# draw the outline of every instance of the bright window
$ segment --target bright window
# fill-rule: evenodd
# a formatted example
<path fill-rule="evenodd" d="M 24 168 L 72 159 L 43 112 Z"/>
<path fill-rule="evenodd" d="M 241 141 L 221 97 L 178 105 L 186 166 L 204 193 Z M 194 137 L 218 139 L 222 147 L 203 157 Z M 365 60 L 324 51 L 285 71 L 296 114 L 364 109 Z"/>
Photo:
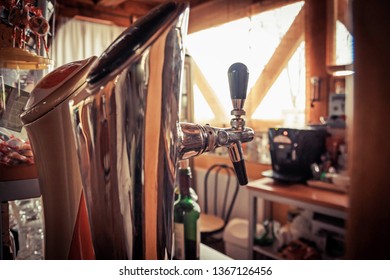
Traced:
<path fill-rule="evenodd" d="M 246 118 L 247 122 L 259 120 L 266 121 L 277 121 L 282 123 L 288 114 L 299 114 L 298 121 L 304 123 L 305 95 L 305 57 L 304 53 L 303 24 L 297 24 L 298 17 L 303 20 L 302 8 L 304 3 L 299 2 L 281 8 L 238 20 L 219 26 L 188 35 L 187 42 L 188 51 L 196 65 L 192 69 L 199 72 L 194 77 L 194 116 L 195 122 L 217 125 L 228 125 L 231 119 L 230 112 L 232 108 L 228 83 L 227 71 L 231 64 L 238 62 L 244 63 L 249 69 L 248 95 L 245 107 L 247 114 Z M 265 127 L 253 127 L 257 129 L 265 130 Z"/>
<path fill-rule="evenodd" d="M 337 20 L 336 25 L 336 58 L 335 64 L 338 65 L 344 65 L 351 64 L 353 61 L 353 37 L 346 27 L 341 21 Z"/>

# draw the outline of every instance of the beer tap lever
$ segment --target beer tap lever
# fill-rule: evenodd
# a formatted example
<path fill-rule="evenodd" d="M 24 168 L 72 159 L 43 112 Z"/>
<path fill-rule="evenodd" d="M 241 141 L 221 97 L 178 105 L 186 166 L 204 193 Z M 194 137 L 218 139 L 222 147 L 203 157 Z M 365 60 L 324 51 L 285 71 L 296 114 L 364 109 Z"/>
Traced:
<path fill-rule="evenodd" d="M 244 106 L 245 101 L 249 75 L 247 67 L 241 63 L 234 63 L 228 70 L 228 77 L 233 109 L 231 112 L 232 118 L 230 123 L 232 127 L 224 128 L 213 127 L 207 124 L 203 125 L 181 122 L 178 126 L 178 155 L 179 159 L 184 159 L 196 156 L 213 150 L 219 147 L 227 147 L 232 162 L 240 185 L 246 185 L 248 182 L 245 165 L 242 147 L 242 143 L 252 141 L 254 137 L 254 132 L 251 128 L 245 127 L 245 121 L 241 116 L 245 115 Z"/>
<path fill-rule="evenodd" d="M 247 90 L 249 75 L 248 68 L 242 63 L 234 63 L 229 67 L 228 72 L 228 77 L 230 92 L 233 108 L 231 114 L 233 117 L 231 121 L 231 128 L 232 132 L 239 133 L 245 131 L 245 120 L 241 116 L 245 115 L 244 106 Z M 240 185 L 246 185 L 248 182 L 242 148 L 241 139 L 236 139 L 238 140 L 232 142 L 228 147 L 229 155 L 232 162 Z"/>
<path fill-rule="evenodd" d="M 228 72 L 228 78 L 231 98 L 233 106 L 233 111 L 230 113 L 235 116 L 245 115 L 245 111 L 243 109 L 244 103 L 245 103 L 249 74 L 247 67 L 242 63 L 234 63 L 229 67 Z"/>

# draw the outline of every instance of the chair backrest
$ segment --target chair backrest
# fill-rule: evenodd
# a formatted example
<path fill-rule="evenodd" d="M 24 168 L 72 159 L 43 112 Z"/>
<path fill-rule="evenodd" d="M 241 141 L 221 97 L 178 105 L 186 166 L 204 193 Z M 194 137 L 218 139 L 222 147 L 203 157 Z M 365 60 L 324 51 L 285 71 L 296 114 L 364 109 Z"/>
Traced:
<path fill-rule="evenodd" d="M 239 188 L 239 184 L 235 172 L 233 168 L 225 164 L 215 164 L 208 169 L 205 175 L 204 182 L 204 207 L 202 210 L 203 213 L 214 215 L 219 217 L 223 219 L 226 225 L 229 219 L 236 199 L 238 194 Z M 224 174 L 226 177 L 222 178 Z M 213 176 L 209 176 L 212 174 Z"/>

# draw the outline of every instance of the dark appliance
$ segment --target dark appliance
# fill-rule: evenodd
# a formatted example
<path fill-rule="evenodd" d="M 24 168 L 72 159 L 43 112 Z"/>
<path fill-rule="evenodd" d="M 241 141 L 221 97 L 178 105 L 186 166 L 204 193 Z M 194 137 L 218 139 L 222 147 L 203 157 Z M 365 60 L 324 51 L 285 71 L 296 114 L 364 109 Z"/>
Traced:
<path fill-rule="evenodd" d="M 287 128 L 270 128 L 268 133 L 269 137 L 270 151 L 272 165 L 272 169 L 263 173 L 264 176 L 271 177 L 276 180 L 287 182 L 304 182 L 312 177 L 310 165 L 314 163 L 320 163 L 321 157 L 326 151 L 326 139 L 327 133 L 326 129 L 319 129 L 307 128 L 303 129 Z"/>

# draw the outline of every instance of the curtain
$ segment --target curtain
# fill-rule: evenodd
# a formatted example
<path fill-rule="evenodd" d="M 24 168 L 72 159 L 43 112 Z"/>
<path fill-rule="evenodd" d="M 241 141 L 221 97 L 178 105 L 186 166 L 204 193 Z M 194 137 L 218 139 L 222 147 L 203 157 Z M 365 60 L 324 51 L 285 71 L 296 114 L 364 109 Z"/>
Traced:
<path fill-rule="evenodd" d="M 104 50 L 121 34 L 124 28 L 113 25 L 89 22 L 84 20 L 60 18 L 61 22 L 59 26 L 61 26 L 55 35 L 53 47 L 52 59 L 54 60 L 54 66 L 55 68 L 64 64 L 74 61 L 88 58 L 94 55 L 99 57 Z"/>

